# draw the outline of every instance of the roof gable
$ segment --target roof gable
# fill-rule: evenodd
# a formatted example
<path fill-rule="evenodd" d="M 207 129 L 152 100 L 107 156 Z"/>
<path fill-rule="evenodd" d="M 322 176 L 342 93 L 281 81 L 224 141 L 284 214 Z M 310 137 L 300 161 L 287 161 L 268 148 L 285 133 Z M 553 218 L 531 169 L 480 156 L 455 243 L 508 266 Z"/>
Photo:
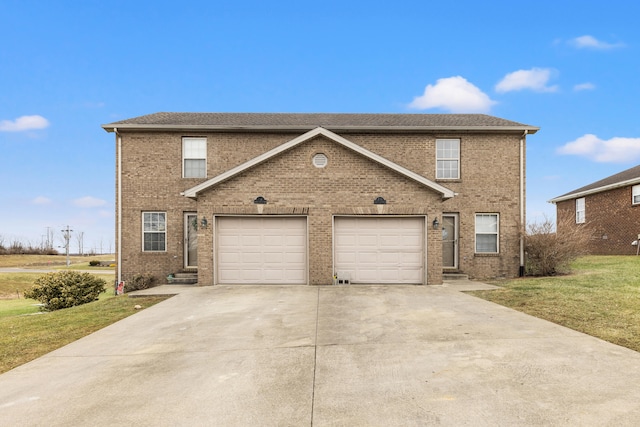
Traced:
<path fill-rule="evenodd" d="M 220 183 L 228 180 L 260 164 L 316 137 L 321 135 L 351 150 L 416 182 L 441 194 L 444 199 L 452 198 L 455 195 L 453 191 L 434 182 L 387 159 L 364 148 L 322 127 L 318 127 L 278 146 L 271 150 L 187 190 L 182 193 L 185 197 L 196 198 L 199 193 L 215 186 Z"/>
<path fill-rule="evenodd" d="M 565 194 L 549 200 L 550 204 L 582 197 L 600 192 L 631 185 L 640 184 L 640 165 L 636 166 L 593 183 L 577 189 Z"/>

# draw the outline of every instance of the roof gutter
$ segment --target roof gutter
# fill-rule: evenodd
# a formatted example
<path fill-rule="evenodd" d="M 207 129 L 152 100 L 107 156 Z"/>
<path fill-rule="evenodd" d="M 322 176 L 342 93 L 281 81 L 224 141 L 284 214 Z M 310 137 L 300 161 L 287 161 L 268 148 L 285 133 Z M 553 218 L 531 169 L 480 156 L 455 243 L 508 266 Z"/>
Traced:
<path fill-rule="evenodd" d="M 541 128 L 530 126 L 417 126 L 336 126 L 319 124 L 315 125 L 249 125 L 245 126 L 239 125 L 188 125 L 166 124 L 136 124 L 118 123 L 101 125 L 104 130 L 113 133 L 115 129 L 135 131 L 153 130 L 164 131 L 202 131 L 235 132 L 261 132 L 272 131 L 295 132 L 304 132 L 312 130 L 318 127 L 322 127 L 329 130 L 343 132 L 444 132 L 448 131 L 461 132 L 525 132 L 531 134 L 535 133 Z"/>
<path fill-rule="evenodd" d="M 589 195 L 618 188 L 625 187 L 631 185 L 640 184 L 640 177 L 596 188 L 568 194 L 554 198 L 547 202 L 555 204 L 559 202 L 570 200 L 583 197 Z"/>

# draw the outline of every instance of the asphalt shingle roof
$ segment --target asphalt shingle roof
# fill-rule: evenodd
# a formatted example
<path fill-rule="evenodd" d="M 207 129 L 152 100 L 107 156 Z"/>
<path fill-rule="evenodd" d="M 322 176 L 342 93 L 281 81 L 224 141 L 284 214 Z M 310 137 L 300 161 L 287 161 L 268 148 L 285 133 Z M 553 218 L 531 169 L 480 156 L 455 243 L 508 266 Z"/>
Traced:
<path fill-rule="evenodd" d="M 586 193 L 588 194 L 598 192 L 599 189 L 605 189 L 612 186 L 634 180 L 640 180 L 640 165 L 634 167 L 592 183 L 574 190 L 552 199 L 551 201 L 558 201 L 558 199 L 568 199 L 573 195 L 580 195 Z"/>
<path fill-rule="evenodd" d="M 319 126 L 329 129 L 421 128 L 426 129 L 445 128 L 496 129 L 501 128 L 505 130 L 526 130 L 534 134 L 539 128 L 483 114 L 371 114 L 349 113 L 196 113 L 174 112 L 160 112 L 102 125 L 107 131 L 117 127 L 126 128 L 142 127 L 147 128 L 191 127 L 272 129 L 286 128 L 311 129 Z"/>

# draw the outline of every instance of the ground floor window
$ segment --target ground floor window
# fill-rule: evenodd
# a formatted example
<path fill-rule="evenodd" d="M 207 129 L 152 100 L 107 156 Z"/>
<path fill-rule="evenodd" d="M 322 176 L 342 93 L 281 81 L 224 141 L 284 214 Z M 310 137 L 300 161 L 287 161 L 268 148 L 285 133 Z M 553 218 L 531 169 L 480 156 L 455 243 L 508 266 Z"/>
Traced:
<path fill-rule="evenodd" d="M 143 251 L 166 251 L 166 212 L 143 212 Z"/>
<path fill-rule="evenodd" d="M 498 245 L 499 241 L 498 237 L 499 227 L 499 215 L 492 213 L 485 213 L 481 214 L 476 214 L 475 222 L 476 238 L 476 242 L 475 249 L 476 253 L 498 253 Z"/>

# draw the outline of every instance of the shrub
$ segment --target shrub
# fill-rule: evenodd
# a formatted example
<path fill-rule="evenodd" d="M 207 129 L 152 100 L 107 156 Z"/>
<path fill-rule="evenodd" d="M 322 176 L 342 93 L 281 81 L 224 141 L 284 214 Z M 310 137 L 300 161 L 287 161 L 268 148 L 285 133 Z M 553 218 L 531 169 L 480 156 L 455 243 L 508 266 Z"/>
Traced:
<path fill-rule="evenodd" d="M 59 272 L 49 273 L 36 279 L 31 289 L 24 293 L 26 298 L 34 299 L 44 304 L 43 309 L 49 311 L 72 307 L 97 300 L 100 293 L 105 292 L 106 281 L 89 273 L 81 273 L 73 271 L 61 271 Z"/>
<path fill-rule="evenodd" d="M 566 230 L 561 236 L 555 232 L 555 224 L 546 217 L 541 223 L 528 224 L 525 234 L 526 275 L 533 276 L 549 276 L 570 273 L 570 263 L 582 255 L 587 255 L 587 244 L 590 238 L 589 234 L 585 233 L 583 229 L 568 225 L 560 228 Z"/>
<path fill-rule="evenodd" d="M 101 264 L 102 263 L 98 260 L 92 260 L 90 261 L 89 262 L 89 266 L 100 266 Z"/>
<path fill-rule="evenodd" d="M 154 286 L 157 280 L 152 274 L 147 273 L 145 274 L 137 274 L 133 276 L 130 280 L 125 282 L 124 292 L 129 292 L 137 290 L 147 289 Z"/>

